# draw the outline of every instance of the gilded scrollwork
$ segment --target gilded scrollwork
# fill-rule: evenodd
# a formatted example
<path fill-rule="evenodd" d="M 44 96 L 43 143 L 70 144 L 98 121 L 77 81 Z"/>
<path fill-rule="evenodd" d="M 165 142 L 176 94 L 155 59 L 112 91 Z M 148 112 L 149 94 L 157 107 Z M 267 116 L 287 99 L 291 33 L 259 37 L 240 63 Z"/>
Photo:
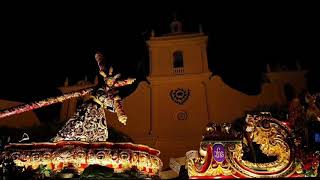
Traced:
<path fill-rule="evenodd" d="M 288 135 L 290 131 L 288 128 L 279 121 L 268 116 L 256 116 L 247 115 L 246 121 L 248 124 L 247 132 L 252 141 L 260 145 L 260 150 L 268 156 L 276 156 L 276 161 L 268 163 L 255 163 L 241 159 L 243 153 L 239 153 L 239 151 L 235 151 L 235 156 L 239 159 L 239 163 L 255 171 L 277 172 L 289 166 L 291 161 L 291 149 L 287 141 Z"/>
<path fill-rule="evenodd" d="M 202 146 L 206 146 L 207 146 L 206 150 L 207 152 L 205 156 L 192 157 L 188 159 L 187 158 L 187 163 L 188 173 L 189 177 L 196 176 L 217 176 L 221 175 L 226 176 L 231 176 L 233 173 L 234 175 L 233 170 L 230 166 L 228 162 L 224 159 L 220 162 L 216 161 L 213 157 L 215 156 L 212 148 L 213 144 L 207 142 L 202 144 Z M 226 153 L 223 151 L 221 151 L 222 154 Z M 201 148 L 204 149 L 203 147 Z"/>
<path fill-rule="evenodd" d="M 199 155 L 191 158 L 187 159 L 187 165 L 189 177 L 198 176 L 229 176 L 237 178 L 238 177 L 259 177 L 263 178 L 274 177 L 287 177 L 297 172 L 300 169 L 294 165 L 293 148 L 290 139 L 291 131 L 285 124 L 278 120 L 271 117 L 271 113 L 261 113 L 261 115 L 248 115 L 246 118 L 246 125 L 245 130 L 246 136 L 239 138 L 225 138 L 229 135 L 235 135 L 239 133 L 234 133 L 230 124 L 223 124 L 219 126 L 213 123 L 208 123 L 203 139 L 204 139 L 200 144 Z M 250 140 L 258 145 L 262 153 L 269 157 L 272 156 L 276 158 L 274 161 L 266 163 L 253 162 L 244 159 L 243 143 L 247 146 L 248 142 L 246 138 L 250 138 Z M 217 152 L 213 148 L 219 144 L 220 148 L 224 148 L 225 150 L 221 152 Z M 222 152 L 225 152 L 225 160 L 220 158 L 224 156 L 214 157 L 218 154 L 222 155 Z M 209 167 L 205 165 L 209 163 Z"/>

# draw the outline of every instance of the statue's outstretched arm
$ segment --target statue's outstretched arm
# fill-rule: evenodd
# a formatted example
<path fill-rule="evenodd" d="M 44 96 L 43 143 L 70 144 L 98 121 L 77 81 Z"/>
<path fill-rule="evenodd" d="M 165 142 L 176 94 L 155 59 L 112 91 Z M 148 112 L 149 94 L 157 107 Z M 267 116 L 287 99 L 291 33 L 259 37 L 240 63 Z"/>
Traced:
<path fill-rule="evenodd" d="M 128 79 L 120 81 L 116 81 L 116 84 L 115 82 L 114 87 L 120 87 L 132 84 L 136 79 L 134 78 L 128 78 Z"/>
<path fill-rule="evenodd" d="M 127 117 L 123 109 L 122 104 L 121 98 L 118 96 L 117 95 L 114 99 L 114 108 L 116 113 L 118 117 L 119 122 L 124 123 L 122 124 L 126 125 Z"/>

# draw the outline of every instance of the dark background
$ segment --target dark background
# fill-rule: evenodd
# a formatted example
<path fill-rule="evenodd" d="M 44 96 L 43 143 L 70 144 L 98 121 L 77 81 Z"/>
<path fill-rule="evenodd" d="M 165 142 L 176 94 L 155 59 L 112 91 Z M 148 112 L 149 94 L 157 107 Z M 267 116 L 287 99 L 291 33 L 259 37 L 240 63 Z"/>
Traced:
<path fill-rule="evenodd" d="M 172 15 L 174 11 L 183 23 L 185 31 L 198 31 L 199 24 L 203 25 L 204 32 L 209 36 L 208 54 L 209 60 L 209 66 L 213 73 L 221 76 L 228 85 L 248 94 L 257 94 L 260 90 L 262 79 L 261 73 L 265 71 L 266 63 L 273 65 L 280 63 L 290 66 L 294 66 L 296 60 L 300 61 L 303 67 L 311 69 L 310 81 L 313 89 L 317 90 L 320 77 L 317 64 L 319 60 L 319 12 L 314 5 L 289 4 L 281 5 L 232 4 L 222 5 L 212 2 L 200 2 L 196 1 L 175 3 L 162 1 L 145 3 L 127 2 L 113 3 L 71 4 L 15 4 L 2 6 L 1 25 L 1 49 L 0 53 L 1 73 L 1 89 L 0 98 L 17 101 L 28 102 L 60 94 L 56 87 L 62 86 L 65 78 L 69 77 L 69 84 L 73 84 L 87 76 L 92 82 L 98 71 L 94 57 L 95 50 L 100 50 L 105 54 L 108 65 L 112 65 L 125 76 L 137 77 L 139 81 L 130 87 L 132 89 L 125 92 L 128 94 L 134 90 L 138 83 L 148 75 L 148 52 L 145 42 L 150 36 L 151 29 L 155 29 L 156 35 L 170 32 L 169 25 L 172 20 Z"/>

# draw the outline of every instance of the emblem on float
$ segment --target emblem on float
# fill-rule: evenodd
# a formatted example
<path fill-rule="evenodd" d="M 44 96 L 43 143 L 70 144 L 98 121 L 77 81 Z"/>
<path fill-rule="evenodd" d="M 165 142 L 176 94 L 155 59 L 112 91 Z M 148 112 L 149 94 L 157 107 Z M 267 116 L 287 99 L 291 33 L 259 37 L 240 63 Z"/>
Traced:
<path fill-rule="evenodd" d="M 213 157 L 216 162 L 220 162 L 220 163 L 224 161 L 225 159 L 225 149 L 223 145 L 221 144 L 214 144 L 213 149 Z"/>

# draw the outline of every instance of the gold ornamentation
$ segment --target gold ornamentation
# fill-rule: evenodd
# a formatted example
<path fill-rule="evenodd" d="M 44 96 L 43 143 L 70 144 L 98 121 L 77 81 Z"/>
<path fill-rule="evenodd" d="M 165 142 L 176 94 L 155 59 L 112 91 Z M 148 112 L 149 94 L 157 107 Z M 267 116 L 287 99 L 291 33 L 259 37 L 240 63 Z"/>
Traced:
<path fill-rule="evenodd" d="M 201 156 L 193 157 L 187 159 L 187 163 L 188 173 L 189 177 L 198 176 L 217 176 L 221 175 L 226 176 L 230 176 L 234 174 L 234 172 L 230 165 L 227 161 L 219 162 L 215 161 L 213 158 L 212 151 L 213 153 L 213 147 L 212 149 L 213 143 L 206 143 L 206 147 L 207 145 L 206 151 L 207 151 L 205 156 Z"/>
<path fill-rule="evenodd" d="M 271 113 L 262 113 L 260 116 L 256 115 L 254 116 L 248 115 L 246 119 L 247 126 L 246 127 L 246 132 L 251 140 L 260 146 L 260 150 L 267 156 L 275 156 L 276 160 L 269 163 L 254 163 L 243 159 L 243 152 L 242 143 L 246 144 L 248 143 L 244 137 L 243 140 L 231 139 L 229 140 L 222 137 L 231 133 L 235 135 L 229 124 L 222 124 L 220 129 L 217 129 L 218 126 L 212 123 L 208 125 L 204 136 L 207 140 L 203 140 L 200 145 L 199 155 L 187 159 L 187 165 L 189 177 L 200 176 L 208 176 L 213 177 L 218 176 L 245 177 L 264 178 L 287 177 L 302 170 L 300 166 L 294 164 L 293 149 L 288 141 L 291 131 L 285 124 L 271 117 Z M 221 144 L 225 149 L 225 160 L 214 159 L 213 157 L 215 152 L 212 152 L 215 144 Z M 208 140 L 211 136 L 214 140 Z"/>
<path fill-rule="evenodd" d="M 276 156 L 276 161 L 268 163 L 255 163 L 242 159 L 243 154 L 242 145 L 238 143 L 234 149 L 234 150 L 229 149 L 228 154 L 228 158 L 233 165 L 236 170 L 247 176 L 252 177 L 282 177 L 287 175 L 292 172 L 293 159 L 292 158 L 292 149 L 287 142 L 290 131 L 290 129 L 288 128 L 279 121 L 269 116 L 265 115 L 260 116 L 254 115 L 256 116 L 247 115 L 246 122 L 247 122 L 247 126 L 246 130 L 250 137 L 252 141 L 260 145 L 260 150 L 268 156 Z M 244 138 L 244 143 L 247 143 Z"/>
<path fill-rule="evenodd" d="M 143 173 L 151 175 L 154 175 L 159 173 L 163 165 L 158 156 L 160 153 L 159 151 L 144 145 L 138 145 L 130 143 L 111 143 L 109 142 L 91 143 L 71 141 L 69 142 L 47 143 L 17 144 L 11 144 L 5 147 L 4 156 L 7 158 L 12 158 L 16 165 L 22 167 L 27 167 L 31 166 L 34 170 L 41 165 L 45 165 L 55 172 L 59 172 L 65 167 L 73 166 L 77 170 L 79 174 L 89 165 L 97 164 L 103 166 L 107 166 L 113 168 L 118 174 L 135 166 Z"/>

